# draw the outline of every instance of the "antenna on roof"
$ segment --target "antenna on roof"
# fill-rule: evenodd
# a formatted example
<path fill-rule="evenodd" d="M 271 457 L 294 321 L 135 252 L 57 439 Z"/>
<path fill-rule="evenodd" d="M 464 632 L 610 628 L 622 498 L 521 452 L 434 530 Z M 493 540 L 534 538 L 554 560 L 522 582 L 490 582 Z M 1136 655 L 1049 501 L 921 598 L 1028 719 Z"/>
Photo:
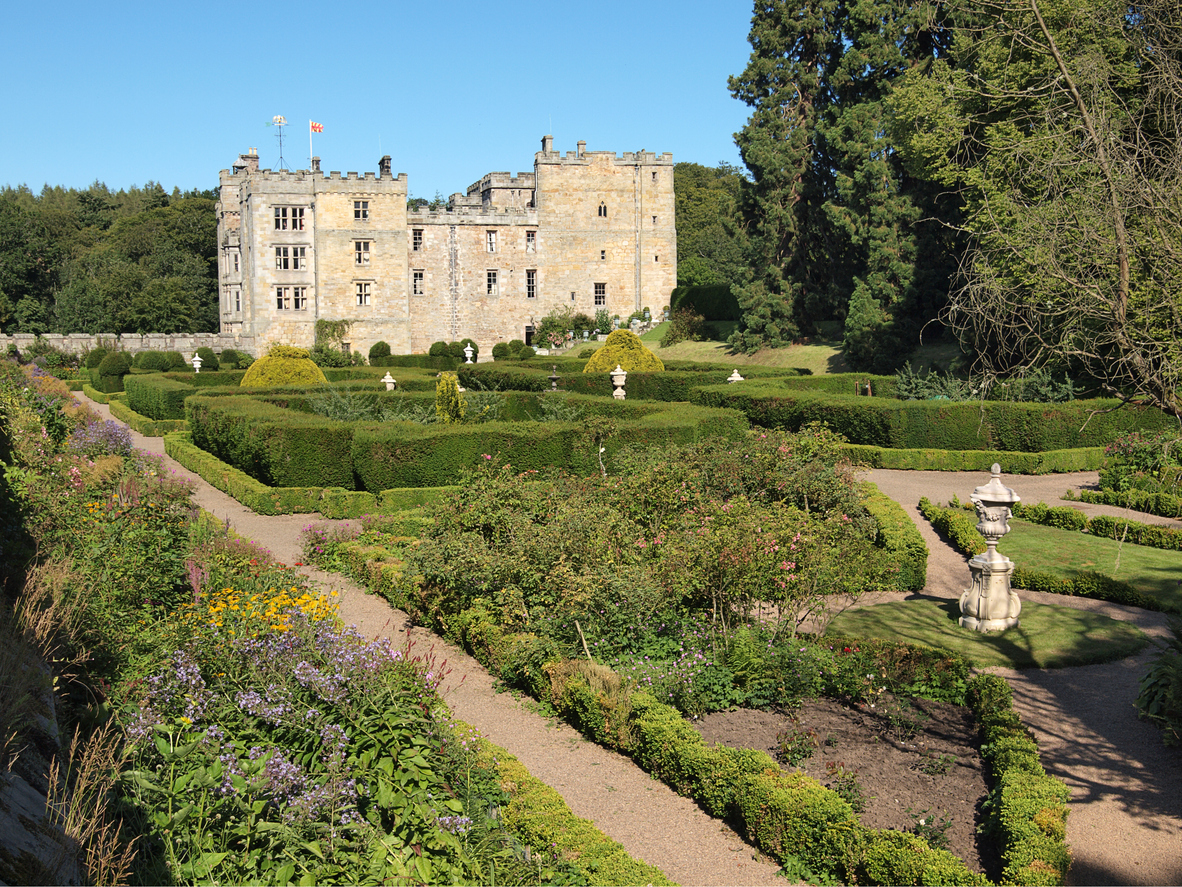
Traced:
<path fill-rule="evenodd" d="M 276 168 L 280 170 L 290 169 L 286 164 L 283 155 L 283 127 L 287 125 L 285 117 L 281 115 L 276 115 L 268 125 L 277 127 L 277 138 L 279 149 L 279 160 Z"/>

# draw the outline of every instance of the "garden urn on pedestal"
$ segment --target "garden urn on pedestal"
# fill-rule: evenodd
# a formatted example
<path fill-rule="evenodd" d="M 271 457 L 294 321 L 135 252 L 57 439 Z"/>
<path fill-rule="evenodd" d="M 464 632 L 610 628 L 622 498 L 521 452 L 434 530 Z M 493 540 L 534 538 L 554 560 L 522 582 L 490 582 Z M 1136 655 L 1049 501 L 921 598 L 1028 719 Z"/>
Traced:
<path fill-rule="evenodd" d="M 472 364 L 472 357 L 474 352 L 470 343 L 464 347 L 463 352 L 465 356 L 465 364 Z"/>
<path fill-rule="evenodd" d="M 1015 565 L 1008 558 L 996 551 L 997 542 L 1011 529 L 1008 525 L 1012 506 L 1021 500 L 1014 491 L 1001 483 L 999 464 L 992 465 L 990 482 L 975 489 L 970 497 L 976 508 L 979 521 L 976 528 L 986 540 L 987 551 L 971 558 L 969 565 L 972 576 L 972 586 L 961 596 L 959 625 L 981 632 L 1003 630 L 1018 625 L 1021 602 L 1011 588 L 1010 577 Z"/>
<path fill-rule="evenodd" d="M 202 358 L 198 354 L 194 354 L 192 360 L 192 364 L 194 368 L 195 373 L 199 374 L 202 363 Z"/>
<path fill-rule="evenodd" d="M 613 397 L 618 400 L 624 400 L 626 397 L 624 386 L 626 379 L 627 373 L 620 364 L 609 374 L 614 388 Z"/>
<path fill-rule="evenodd" d="M 380 381 L 385 384 L 386 390 L 389 391 L 393 390 L 396 386 L 396 381 L 388 371 Z"/>

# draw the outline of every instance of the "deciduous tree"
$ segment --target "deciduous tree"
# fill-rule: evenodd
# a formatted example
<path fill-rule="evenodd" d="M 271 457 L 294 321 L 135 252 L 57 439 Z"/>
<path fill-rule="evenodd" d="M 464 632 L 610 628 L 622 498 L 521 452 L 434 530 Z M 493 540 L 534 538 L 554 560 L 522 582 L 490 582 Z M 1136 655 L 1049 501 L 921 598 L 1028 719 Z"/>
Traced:
<path fill-rule="evenodd" d="M 1182 129 L 1182 18 L 1175 0 L 1146 0 L 1131 4 L 1109 0 L 950 0 L 963 22 L 949 59 L 912 73 L 894 98 L 894 131 L 913 169 L 960 193 L 965 209 L 964 231 L 972 238 L 946 318 L 976 350 L 981 369 L 996 374 L 1031 366 L 1069 367 L 1092 377 L 1111 395 L 1152 404 L 1182 418 L 1178 389 L 1182 375 Z"/>

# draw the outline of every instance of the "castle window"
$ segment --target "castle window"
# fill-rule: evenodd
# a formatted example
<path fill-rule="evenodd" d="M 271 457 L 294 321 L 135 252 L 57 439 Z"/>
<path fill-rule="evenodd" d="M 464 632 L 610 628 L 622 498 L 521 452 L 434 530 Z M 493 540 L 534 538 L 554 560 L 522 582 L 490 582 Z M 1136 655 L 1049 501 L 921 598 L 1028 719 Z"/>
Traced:
<path fill-rule="evenodd" d="M 306 259 L 306 247 L 300 246 L 292 247 L 292 268 L 295 270 L 305 270 L 307 266 Z"/>
<path fill-rule="evenodd" d="M 355 286 L 356 298 L 356 302 L 357 306 L 366 306 L 370 305 L 371 289 L 371 282 L 356 282 Z"/>
<path fill-rule="evenodd" d="M 525 246 L 526 252 L 536 252 L 536 231 L 525 231 Z"/>
<path fill-rule="evenodd" d="M 424 295 L 424 271 L 420 270 L 414 270 L 412 273 L 412 293 L 415 295 Z"/>
<path fill-rule="evenodd" d="M 496 231 L 490 231 L 492 230 L 486 232 L 486 240 L 487 252 L 492 253 L 496 253 Z"/>
<path fill-rule="evenodd" d="M 276 206 L 274 210 L 274 230 L 304 230 L 304 207 Z"/>
<path fill-rule="evenodd" d="M 276 246 L 275 248 L 276 270 L 289 270 L 290 264 L 289 248 Z"/>
<path fill-rule="evenodd" d="M 239 289 L 235 289 L 233 292 L 234 304 L 234 311 L 240 313 L 241 311 L 241 293 Z"/>
<path fill-rule="evenodd" d="M 601 260 L 606 260 L 606 250 L 601 250 Z"/>
<path fill-rule="evenodd" d="M 239 262 L 239 253 L 235 252 L 233 254 L 233 269 L 236 273 L 240 271 Z"/>
<path fill-rule="evenodd" d="M 652 182 L 656 182 L 658 178 L 658 174 L 655 170 L 652 173 Z"/>
<path fill-rule="evenodd" d="M 276 306 L 278 310 L 306 310 L 307 303 L 306 287 L 284 287 L 276 287 Z"/>
<path fill-rule="evenodd" d="M 412 247 L 413 251 L 421 251 L 423 244 L 423 229 L 412 229 Z"/>
<path fill-rule="evenodd" d="M 655 227 L 657 224 L 657 216 L 655 215 L 653 216 L 652 217 L 652 223 Z"/>
<path fill-rule="evenodd" d="M 355 253 L 355 265 L 368 265 L 370 260 L 370 241 L 354 241 Z"/>
<path fill-rule="evenodd" d="M 486 294 L 490 296 L 494 296 L 498 295 L 498 272 L 495 270 L 488 270 L 486 277 Z"/>
<path fill-rule="evenodd" d="M 606 283 L 594 283 L 594 304 L 597 306 L 606 306 Z"/>
<path fill-rule="evenodd" d="M 354 203 L 354 217 L 355 221 L 368 221 L 369 215 L 369 211 L 368 207 L 369 201 L 365 200 L 356 200 Z"/>
<path fill-rule="evenodd" d="M 536 277 L 537 273 L 536 269 L 526 269 L 526 296 L 530 299 L 536 298 L 537 294 L 537 288 Z"/>
<path fill-rule="evenodd" d="M 659 262 L 659 255 L 654 255 L 654 262 Z"/>
<path fill-rule="evenodd" d="M 603 218 L 607 218 L 607 208 L 605 203 L 601 201 L 598 208 L 598 216 Z"/>

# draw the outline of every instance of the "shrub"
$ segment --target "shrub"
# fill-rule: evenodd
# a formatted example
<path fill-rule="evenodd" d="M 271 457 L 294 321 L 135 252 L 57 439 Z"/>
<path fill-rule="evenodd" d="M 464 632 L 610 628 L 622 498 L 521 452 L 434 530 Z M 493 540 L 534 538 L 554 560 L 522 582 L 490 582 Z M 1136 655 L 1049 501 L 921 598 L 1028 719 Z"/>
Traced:
<path fill-rule="evenodd" d="M 643 345 L 639 337 L 630 331 L 621 329 L 610 333 L 605 343 L 588 361 L 582 372 L 589 373 L 609 373 L 618 365 L 628 372 L 664 372 L 664 364 L 656 355 Z"/>
<path fill-rule="evenodd" d="M 99 383 L 96 387 L 104 393 L 118 392 L 123 390 L 122 378 L 130 372 L 131 364 L 124 352 L 112 352 L 105 356 L 98 366 Z"/>
<path fill-rule="evenodd" d="M 430 357 L 440 357 L 449 356 L 449 352 L 448 343 L 441 341 L 436 341 L 430 347 L 428 353 Z"/>
<path fill-rule="evenodd" d="M 327 344 L 319 342 L 310 350 L 309 358 L 318 366 L 324 368 L 341 368 L 350 366 L 353 362 L 352 357 L 349 353 Z"/>
<path fill-rule="evenodd" d="M 508 344 L 509 355 L 515 357 L 519 355 L 521 351 L 527 347 L 524 341 L 519 339 L 513 339 Z"/>
<path fill-rule="evenodd" d="M 1141 682 L 1136 704 L 1141 714 L 1161 727 L 1164 742 L 1168 745 L 1182 744 L 1182 620 L 1171 618 L 1170 629 L 1173 635 L 1152 663 L 1150 669 Z"/>
<path fill-rule="evenodd" d="M 380 340 L 371 346 L 368 353 L 368 357 L 371 363 L 376 359 L 382 359 L 391 356 L 391 350 L 388 343 Z"/>
<path fill-rule="evenodd" d="M 166 353 L 168 360 L 168 367 L 173 370 L 187 369 L 191 369 L 191 364 L 180 351 L 170 351 Z"/>
<path fill-rule="evenodd" d="M 111 351 L 107 347 L 99 346 L 88 351 L 84 358 L 84 366 L 88 369 L 97 369 L 102 361 Z"/>
<path fill-rule="evenodd" d="M 493 345 L 491 353 L 494 361 L 499 361 L 504 360 L 509 357 L 511 352 L 507 343 L 499 342 Z"/>
<path fill-rule="evenodd" d="M 532 346 L 523 346 L 515 356 L 518 359 L 523 361 L 531 359 L 536 356 L 536 351 Z"/>
<path fill-rule="evenodd" d="M 669 324 L 659 343 L 662 348 L 669 347 L 683 341 L 703 341 L 706 337 L 705 318 L 691 308 L 678 308 L 672 312 Z"/>
<path fill-rule="evenodd" d="M 435 411 L 439 421 L 449 424 L 462 422 L 464 418 L 466 405 L 459 391 L 457 376 L 453 373 L 446 372 L 441 374 L 436 389 Z"/>
<path fill-rule="evenodd" d="M 472 361 L 476 363 L 479 353 L 479 347 L 475 340 L 468 338 L 464 338 L 459 342 L 460 348 L 459 360 L 465 360 L 466 358 L 463 349 L 467 346 L 472 347 Z"/>
<path fill-rule="evenodd" d="M 280 345 L 271 347 L 266 356 L 253 363 L 241 380 L 240 387 L 259 388 L 287 386 L 327 385 L 327 380 L 323 372 L 310 358 L 307 350 Z"/>
<path fill-rule="evenodd" d="M 586 348 L 581 350 L 578 356 L 581 359 L 587 359 L 593 356 L 596 349 L 592 348 Z"/>
<path fill-rule="evenodd" d="M 201 358 L 202 364 L 202 369 L 209 371 L 217 371 L 220 367 L 220 363 L 218 358 L 213 349 L 203 346 L 196 349 L 197 356 Z"/>
<path fill-rule="evenodd" d="M 147 350 L 136 353 L 132 360 L 132 367 L 138 369 L 150 371 L 161 372 L 165 371 L 168 367 L 168 360 L 167 356 L 164 352 L 156 350 Z"/>

